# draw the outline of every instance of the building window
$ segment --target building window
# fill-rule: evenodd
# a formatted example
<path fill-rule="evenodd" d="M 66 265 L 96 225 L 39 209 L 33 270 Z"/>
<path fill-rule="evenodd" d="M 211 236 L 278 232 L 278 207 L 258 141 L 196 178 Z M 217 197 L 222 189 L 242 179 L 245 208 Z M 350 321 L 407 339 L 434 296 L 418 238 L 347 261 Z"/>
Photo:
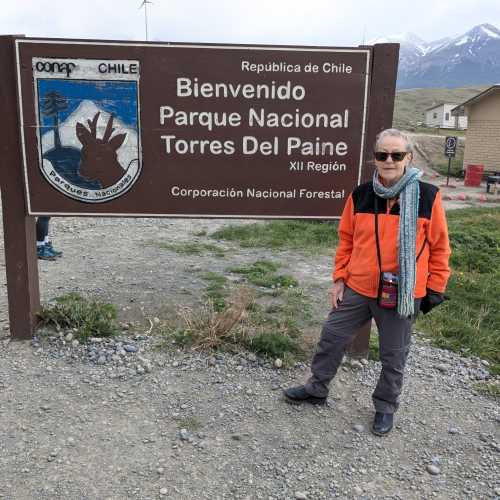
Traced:
<path fill-rule="evenodd" d="M 445 113 L 445 120 L 448 121 L 449 121 L 450 118 L 448 117 L 450 116 L 449 113 Z"/>
<path fill-rule="evenodd" d="M 437 119 L 437 113 L 433 113 L 433 119 Z"/>

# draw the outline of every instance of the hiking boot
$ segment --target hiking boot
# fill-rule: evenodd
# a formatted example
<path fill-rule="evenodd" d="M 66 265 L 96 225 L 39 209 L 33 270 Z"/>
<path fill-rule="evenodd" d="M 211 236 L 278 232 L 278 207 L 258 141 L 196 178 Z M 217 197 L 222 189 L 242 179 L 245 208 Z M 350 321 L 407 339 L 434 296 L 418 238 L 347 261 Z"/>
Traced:
<path fill-rule="evenodd" d="M 379 436 L 383 436 L 389 433 L 393 426 L 393 413 L 388 413 L 376 412 L 375 415 L 371 430 L 373 434 Z"/>
<path fill-rule="evenodd" d="M 41 246 L 37 246 L 37 258 L 43 260 L 48 260 L 53 261 L 56 259 L 56 255 L 45 245 L 39 245 Z"/>
<path fill-rule="evenodd" d="M 60 257 L 64 254 L 63 253 L 62 251 L 58 251 L 53 248 L 51 240 L 44 245 L 54 254 L 55 257 Z"/>
<path fill-rule="evenodd" d="M 325 405 L 328 397 L 318 397 L 311 395 L 305 390 L 305 386 L 298 386 L 289 388 L 283 391 L 284 392 L 285 400 L 289 403 L 293 404 L 297 404 L 308 403 L 314 405 Z"/>

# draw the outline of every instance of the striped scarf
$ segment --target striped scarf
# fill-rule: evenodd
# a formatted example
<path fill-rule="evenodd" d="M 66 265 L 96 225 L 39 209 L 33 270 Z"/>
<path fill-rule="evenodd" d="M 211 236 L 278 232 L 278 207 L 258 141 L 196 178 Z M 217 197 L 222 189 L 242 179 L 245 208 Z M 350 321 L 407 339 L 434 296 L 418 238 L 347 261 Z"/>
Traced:
<path fill-rule="evenodd" d="M 418 180 L 423 174 L 418 168 L 407 168 L 405 173 L 394 186 L 386 187 L 379 181 L 377 169 L 373 177 L 373 187 L 377 196 L 386 199 L 396 198 L 399 194 L 400 202 L 399 239 L 399 279 L 397 312 L 402 317 L 407 317 L 414 314 L 414 289 L 416 282 L 416 234 L 419 198 L 420 193 Z"/>

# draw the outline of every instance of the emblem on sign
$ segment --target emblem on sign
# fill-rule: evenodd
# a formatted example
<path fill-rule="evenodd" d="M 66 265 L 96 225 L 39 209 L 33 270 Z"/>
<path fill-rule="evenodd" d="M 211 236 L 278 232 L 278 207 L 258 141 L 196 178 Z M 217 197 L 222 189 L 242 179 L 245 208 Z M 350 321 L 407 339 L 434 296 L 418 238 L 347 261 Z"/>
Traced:
<path fill-rule="evenodd" d="M 33 71 L 37 109 L 38 148 L 40 170 L 47 181 L 55 188 L 70 198 L 89 203 L 102 203 L 122 196 L 135 184 L 141 172 L 141 157 L 139 107 L 139 62 L 127 60 L 109 61 L 82 59 L 61 59 L 33 58 Z"/>

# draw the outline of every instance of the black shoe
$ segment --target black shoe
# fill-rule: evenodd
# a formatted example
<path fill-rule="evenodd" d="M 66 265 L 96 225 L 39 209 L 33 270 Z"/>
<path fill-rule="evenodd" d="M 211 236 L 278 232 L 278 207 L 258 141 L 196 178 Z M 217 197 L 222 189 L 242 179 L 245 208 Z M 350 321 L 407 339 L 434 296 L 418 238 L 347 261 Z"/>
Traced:
<path fill-rule="evenodd" d="M 391 430 L 393 426 L 393 413 L 386 413 L 376 412 L 375 415 L 371 430 L 372 430 L 372 433 L 378 436 L 382 436 L 388 434 Z"/>
<path fill-rule="evenodd" d="M 285 400 L 289 403 L 294 404 L 298 404 L 307 403 L 315 405 L 325 405 L 327 401 L 327 397 L 316 397 L 311 395 L 306 391 L 304 386 L 299 386 L 297 387 L 292 387 L 285 390 L 284 391 Z"/>

